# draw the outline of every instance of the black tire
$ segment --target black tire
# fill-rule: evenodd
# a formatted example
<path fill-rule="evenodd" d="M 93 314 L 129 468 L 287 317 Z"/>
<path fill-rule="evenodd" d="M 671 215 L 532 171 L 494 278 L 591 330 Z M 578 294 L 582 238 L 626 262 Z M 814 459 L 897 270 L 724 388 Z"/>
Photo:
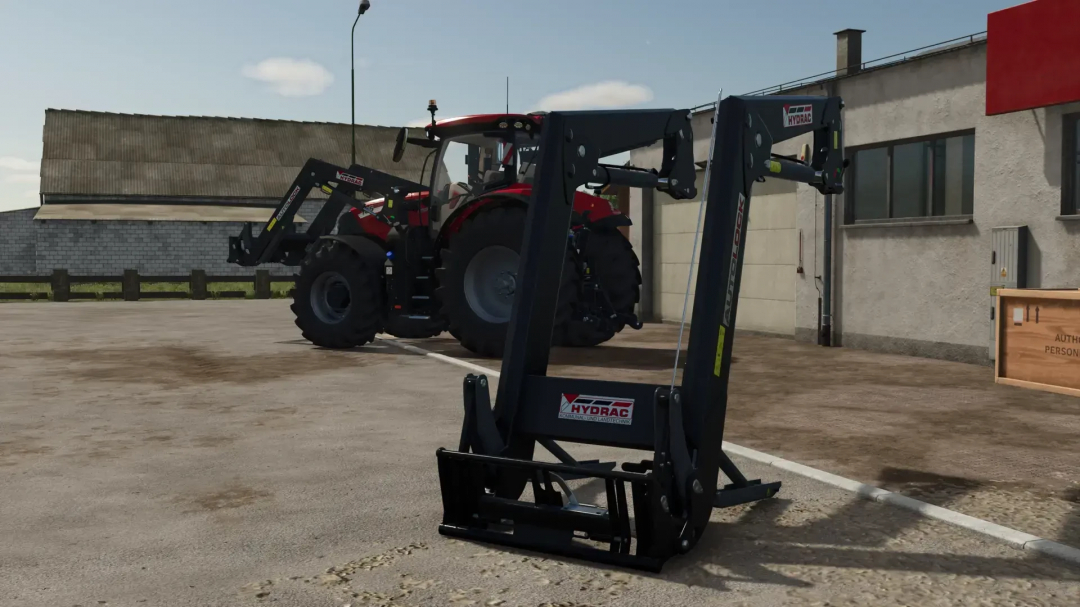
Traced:
<path fill-rule="evenodd" d="M 384 332 L 399 338 L 413 339 L 434 337 L 440 335 L 446 328 L 445 321 L 438 319 L 410 319 L 401 315 L 391 315 L 387 320 L 384 327 Z"/>
<path fill-rule="evenodd" d="M 344 243 L 334 240 L 324 240 L 316 243 L 301 265 L 291 308 L 295 316 L 295 323 L 307 340 L 318 346 L 337 349 L 351 348 L 372 342 L 385 325 L 383 267 L 367 261 Z"/>
<path fill-rule="evenodd" d="M 449 246 L 441 251 L 441 265 L 436 272 L 439 285 L 435 293 L 440 302 L 443 316 L 448 320 L 448 331 L 467 349 L 481 356 L 497 358 L 503 354 L 508 326 L 509 312 L 505 310 L 505 300 L 497 304 L 503 313 L 497 315 L 488 313 L 491 308 L 473 307 L 466 292 L 468 267 L 475 260 L 480 263 L 480 254 L 486 250 L 504 248 L 520 254 L 525 225 L 526 208 L 520 206 L 500 205 L 478 211 L 467 219 L 459 231 L 450 238 Z M 559 339 L 560 327 L 570 316 L 575 294 L 571 287 L 575 270 L 568 258 L 563 273 L 565 288 L 560 289 L 554 332 L 555 340 Z"/>
<path fill-rule="evenodd" d="M 615 312 L 633 315 L 635 306 L 639 302 L 641 282 L 640 263 L 629 241 L 617 229 L 588 232 L 583 254 L 595 278 L 604 290 Z M 598 345 L 611 339 L 625 327 L 625 323 L 610 321 L 602 328 L 595 323 L 582 320 L 575 314 L 562 328 L 559 345 L 574 347 L 589 347 Z"/>

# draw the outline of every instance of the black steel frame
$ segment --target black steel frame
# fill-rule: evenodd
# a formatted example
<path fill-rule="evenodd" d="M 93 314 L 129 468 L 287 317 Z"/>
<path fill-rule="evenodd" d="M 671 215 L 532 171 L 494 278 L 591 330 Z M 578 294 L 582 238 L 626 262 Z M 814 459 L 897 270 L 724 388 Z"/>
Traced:
<path fill-rule="evenodd" d="M 428 190 L 424 185 L 360 165 L 353 165 L 348 169 L 315 159 L 309 159 L 276 206 L 259 235 L 252 237 L 252 224 L 245 224 L 240 236 L 230 237 L 228 262 L 244 266 L 254 266 L 266 263 L 280 263 L 291 266 L 300 265 L 310 244 L 333 231 L 337 218 L 347 206 L 357 206 L 356 193 L 384 195 L 388 201 L 383 206 L 385 214 L 393 214 L 393 201 L 404 202 L 406 194 Z M 296 233 L 294 217 L 305 201 L 312 188 L 318 188 L 330 196 L 304 233 Z"/>
<path fill-rule="evenodd" d="M 685 371 L 681 387 L 548 377 L 549 348 L 575 188 L 603 182 L 659 189 L 678 199 L 693 198 L 695 172 L 689 110 L 553 112 L 545 116 L 536 184 L 529 204 L 515 299 L 495 405 L 492 409 L 486 377 L 469 375 L 464 382 L 465 419 L 457 451 L 437 450 L 444 509 L 443 534 L 655 571 L 671 556 L 688 551 L 704 533 L 711 510 L 774 496 L 781 484 L 747 480 L 721 449 L 745 235 L 752 184 L 769 177 L 808 183 L 827 194 L 842 192 L 844 162 L 839 97 L 730 97 L 719 103 L 697 284 Z M 652 458 L 614 470 L 611 465 L 576 461 L 554 441 L 567 441 L 652 451 Z M 631 411 L 622 424 L 566 418 L 581 395 L 598 395 Z M 598 159 L 663 140 L 664 160 L 659 172 L 601 165 Z M 565 502 L 557 486 L 569 478 L 596 478 L 605 482 L 607 509 Z M 770 153 L 774 143 L 813 132 L 813 159 L 806 164 Z M 537 441 L 556 454 L 561 465 L 532 461 Z M 631 533 L 631 508 L 625 485 L 630 485 L 635 533 Z M 527 486 L 531 486 L 533 502 L 519 500 Z M 580 538 L 608 545 L 606 550 L 582 543 Z M 731 481 L 718 488 L 720 471 Z"/>

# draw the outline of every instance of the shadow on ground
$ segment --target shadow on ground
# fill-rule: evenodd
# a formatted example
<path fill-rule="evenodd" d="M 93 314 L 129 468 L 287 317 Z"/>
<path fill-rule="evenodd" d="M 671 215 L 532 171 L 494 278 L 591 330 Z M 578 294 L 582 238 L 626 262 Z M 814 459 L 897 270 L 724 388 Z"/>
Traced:
<path fill-rule="evenodd" d="M 852 499 L 826 517 L 816 519 L 792 500 L 778 497 L 724 511 L 720 515 L 724 520 L 711 522 L 697 546 L 686 555 L 670 559 L 662 573 L 639 575 L 672 583 L 699 586 L 722 592 L 731 590 L 730 583 L 754 583 L 807 589 L 828 587 L 831 569 L 850 569 L 870 572 L 874 575 L 906 574 L 982 578 L 1080 582 L 1080 570 L 1066 563 L 1008 547 L 1003 550 L 1016 556 L 989 557 L 966 554 L 953 538 L 968 533 L 959 529 L 934 530 L 946 524 L 929 520 L 916 513 L 861 499 Z M 927 537 L 939 534 L 947 536 L 941 542 L 955 552 L 933 552 L 904 549 L 908 546 L 926 543 Z M 603 485 L 591 481 L 575 491 L 584 503 L 603 491 Z M 536 556 L 533 552 L 499 546 L 498 550 L 522 556 Z M 574 559 L 545 555 L 554 560 L 566 563 L 581 562 Z M 622 571 L 616 567 L 590 563 L 604 570 Z M 971 545 L 984 540 L 972 538 Z"/>
<path fill-rule="evenodd" d="M 736 443 L 908 495 L 927 502 L 1073 546 L 1080 546 L 1080 491 L 1075 472 L 1080 466 L 1080 401 L 1066 396 L 995 385 L 991 369 L 981 366 L 839 348 L 824 348 L 791 340 L 739 333 L 735 342 L 736 364 L 730 378 L 725 438 Z M 670 382 L 677 327 L 649 325 L 639 332 L 624 332 L 600 347 L 583 349 L 556 348 L 551 352 L 550 375 L 651 383 Z M 402 340 L 427 350 L 498 370 L 502 361 L 477 357 L 446 335 L 434 339 Z M 405 351 L 383 343 L 379 349 L 362 348 L 357 351 L 397 355 Z M 685 366 L 686 351 L 679 358 Z"/>

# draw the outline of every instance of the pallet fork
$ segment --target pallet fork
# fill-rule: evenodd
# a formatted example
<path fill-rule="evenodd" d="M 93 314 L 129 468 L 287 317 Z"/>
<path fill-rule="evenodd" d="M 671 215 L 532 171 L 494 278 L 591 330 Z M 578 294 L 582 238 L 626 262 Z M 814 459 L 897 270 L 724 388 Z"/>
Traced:
<path fill-rule="evenodd" d="M 658 385 L 550 377 L 545 373 L 574 190 L 584 184 L 603 183 L 655 188 L 681 200 L 696 196 L 690 113 L 686 110 L 552 112 L 545 117 L 537 179 L 529 206 L 517 288 L 494 410 L 485 376 L 468 375 L 464 382 L 465 415 L 458 450 L 438 449 L 437 456 L 444 512 L 441 534 L 658 572 L 671 556 L 689 551 L 705 532 L 712 510 L 775 496 L 781 484 L 747 479 L 721 449 L 733 339 L 752 184 L 768 177 L 807 183 L 826 194 L 842 192 L 844 163 L 839 97 L 727 97 L 715 109 L 702 242 L 685 371 L 681 386 Z M 613 469 L 613 464 L 576 461 L 555 442 L 563 441 L 652 451 L 652 458 Z M 604 165 L 598 160 L 663 139 L 663 164 L 659 172 Z M 584 478 L 601 479 L 606 491 L 606 508 L 578 503 L 565 481 Z M 813 157 L 805 162 L 771 153 L 774 143 L 813 132 Z M 552 452 L 562 463 L 555 464 L 533 460 L 536 442 Z M 519 499 L 529 485 L 533 501 Z M 731 481 L 718 488 L 720 471 Z"/>

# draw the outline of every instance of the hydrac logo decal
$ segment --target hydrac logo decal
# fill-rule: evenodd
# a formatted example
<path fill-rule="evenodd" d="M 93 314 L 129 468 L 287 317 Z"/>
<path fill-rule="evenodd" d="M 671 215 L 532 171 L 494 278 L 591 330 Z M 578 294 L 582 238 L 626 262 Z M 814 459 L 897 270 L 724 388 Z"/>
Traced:
<path fill-rule="evenodd" d="M 588 421 L 627 425 L 632 423 L 634 400 L 630 399 L 570 394 L 562 393 L 558 418 L 582 421 Z"/>
<path fill-rule="evenodd" d="M 364 182 L 363 178 L 352 175 L 342 172 L 338 171 L 336 174 L 337 179 L 349 183 L 359 186 L 362 186 Z"/>
<path fill-rule="evenodd" d="M 813 116 L 812 105 L 785 105 L 783 109 L 783 115 L 785 127 L 790 127 L 808 125 L 813 122 Z"/>

